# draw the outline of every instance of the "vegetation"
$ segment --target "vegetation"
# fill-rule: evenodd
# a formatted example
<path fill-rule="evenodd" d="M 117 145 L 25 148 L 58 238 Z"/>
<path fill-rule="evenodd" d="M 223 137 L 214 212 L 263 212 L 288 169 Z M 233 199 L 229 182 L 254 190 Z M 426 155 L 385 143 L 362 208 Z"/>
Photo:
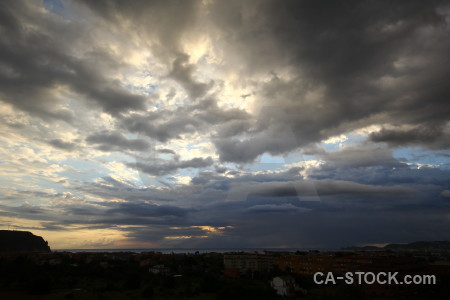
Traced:
<path fill-rule="evenodd" d="M 365 295 L 361 287 L 341 284 L 334 286 L 317 286 L 310 276 L 303 276 L 275 268 L 268 272 L 247 272 L 236 278 L 224 276 L 223 259 L 222 254 L 174 255 L 164 255 L 157 253 L 138 254 L 134 253 L 63 253 L 21 253 L 0 255 L 0 299 L 109 299 L 151 299 L 160 300 L 175 299 L 198 300 L 281 299 L 302 299 L 306 300 L 337 299 L 355 300 L 360 299 L 372 300 L 385 298 L 376 298 Z M 278 296 L 268 283 L 274 276 L 290 275 L 307 294 L 296 292 L 288 297 Z M 447 299 L 449 283 L 448 276 L 439 276 L 441 284 L 433 287 L 425 293 L 436 299 Z M 155 274 L 149 270 L 155 265 L 162 266 L 169 272 Z M 419 294 L 416 298 L 408 295 L 408 299 L 421 299 Z M 387 298 L 392 300 L 401 298 Z"/>

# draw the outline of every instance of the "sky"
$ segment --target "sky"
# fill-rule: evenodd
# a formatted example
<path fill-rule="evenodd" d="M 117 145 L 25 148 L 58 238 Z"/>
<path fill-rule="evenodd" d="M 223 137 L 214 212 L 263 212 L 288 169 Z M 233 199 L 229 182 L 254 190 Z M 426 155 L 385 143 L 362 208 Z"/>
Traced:
<path fill-rule="evenodd" d="M 334 248 L 356 245 L 377 245 L 450 239 L 450 7 L 448 1 L 276 1 L 272 0 L 126 1 L 50 0 L 36 1 L 0 0 L 0 229 L 26 230 L 45 237 L 52 249 L 127 248 Z"/>

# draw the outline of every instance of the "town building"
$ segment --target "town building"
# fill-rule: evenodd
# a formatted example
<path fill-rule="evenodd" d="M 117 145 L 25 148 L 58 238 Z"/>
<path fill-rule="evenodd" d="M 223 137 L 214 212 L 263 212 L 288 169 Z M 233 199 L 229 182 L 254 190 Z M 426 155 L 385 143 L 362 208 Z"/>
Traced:
<path fill-rule="evenodd" d="M 289 296 L 293 294 L 296 290 L 299 290 L 299 288 L 295 281 L 293 277 L 289 276 L 277 276 L 279 277 L 274 277 L 271 282 L 271 287 L 275 290 L 278 295 L 283 296 Z"/>

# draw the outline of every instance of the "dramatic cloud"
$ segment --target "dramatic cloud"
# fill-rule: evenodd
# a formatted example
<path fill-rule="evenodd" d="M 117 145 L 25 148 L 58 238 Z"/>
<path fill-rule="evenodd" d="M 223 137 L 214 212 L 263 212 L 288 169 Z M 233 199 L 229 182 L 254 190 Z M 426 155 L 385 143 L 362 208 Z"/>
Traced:
<path fill-rule="evenodd" d="M 326 169 L 331 170 L 345 168 L 358 168 L 375 166 L 392 167 L 402 167 L 404 164 L 392 156 L 392 152 L 388 148 L 376 147 L 372 145 L 364 145 L 362 146 L 345 148 L 338 152 L 329 152 L 320 154 L 319 157 L 326 162 L 321 167 L 322 170 Z"/>
<path fill-rule="evenodd" d="M 164 163 L 147 164 L 139 162 L 136 163 L 135 168 L 145 173 L 152 175 L 162 175 L 166 174 L 171 173 L 179 169 L 192 168 L 203 168 L 213 165 L 213 160 L 209 157 L 205 159 L 201 158 L 196 158 L 186 161 L 175 161 Z M 134 167 L 134 164 L 129 164 L 129 167 Z"/>
<path fill-rule="evenodd" d="M 326 3 L 319 1 L 285 1 L 281 4 L 274 1 L 261 1 L 254 3 L 235 1 L 231 4 L 218 1 L 212 5 L 213 20 L 226 32 L 228 42 L 239 45 L 236 49 L 227 43 L 242 64 L 245 76 L 250 77 L 270 72 L 273 77 L 260 84 L 260 105 L 276 106 L 285 113 L 268 121 L 270 127 L 291 128 L 297 141 L 286 147 L 280 146 L 280 151 L 286 151 L 325 139 L 330 136 L 373 124 L 405 124 L 429 127 L 436 124 L 447 126 L 449 107 L 446 100 L 449 95 L 449 89 L 443 78 L 449 78 L 450 72 L 443 62 L 449 62 L 448 53 L 450 44 L 445 37 L 448 33 L 448 9 L 443 2 L 424 3 L 419 1 L 404 3 L 360 1 Z M 253 159 L 264 151 L 274 152 L 270 143 L 263 144 L 257 136 L 243 143 L 224 142 L 215 144 L 227 160 Z M 254 142 L 264 149 L 240 157 L 241 149 Z"/>
<path fill-rule="evenodd" d="M 144 97 L 133 93 L 121 87 L 105 74 L 100 72 L 91 56 L 92 50 L 88 48 L 80 49 L 73 49 L 71 45 L 81 44 L 85 46 L 89 45 L 90 38 L 84 34 L 88 28 L 80 22 L 75 21 L 67 22 L 53 16 L 33 3 L 18 1 L 6 1 L 1 4 L 1 19 L 2 37 L 0 41 L 0 87 L 2 100 L 11 104 L 17 108 L 46 119 L 58 119 L 71 122 L 75 117 L 72 112 L 61 100 L 63 92 L 72 92 L 110 113 L 114 114 L 132 109 L 144 109 Z M 108 55 L 100 50 L 99 54 L 103 56 Z"/>
<path fill-rule="evenodd" d="M 395 130 L 383 129 L 370 135 L 370 139 L 375 142 L 385 142 L 393 146 L 404 146 L 419 145 L 425 148 L 438 149 L 448 149 L 450 145 L 449 143 L 450 137 L 448 132 L 444 132 L 443 126 L 430 127 L 426 126 L 419 126 L 419 127 L 407 130 Z"/>
<path fill-rule="evenodd" d="M 187 55 L 182 55 L 173 61 L 173 66 L 171 72 L 169 76 L 178 82 L 182 87 L 186 89 L 190 97 L 194 99 L 204 96 L 209 88 L 212 84 L 208 84 L 200 83 L 196 82 L 192 77 L 192 72 L 195 65 L 188 64 L 189 58 Z"/>
<path fill-rule="evenodd" d="M 103 151 L 114 151 L 115 149 L 143 151 L 147 150 L 150 146 L 148 142 L 144 140 L 140 139 L 128 139 L 121 134 L 116 132 L 103 132 L 88 136 L 86 139 L 86 142 L 99 145 L 99 149 Z"/>
<path fill-rule="evenodd" d="M 8 0 L 0 2 L 0 167 L 0 225 L 35 231 L 49 240 L 52 248 L 127 247 L 321 247 L 328 248 L 358 244 L 447 239 L 449 234 L 450 146 L 450 55 L 450 7 L 447 1 L 288 1 L 114 0 L 85 1 L 54 0 L 34 1 Z"/>
<path fill-rule="evenodd" d="M 56 148 L 60 148 L 59 149 L 71 151 L 75 149 L 76 147 L 76 143 L 66 142 L 60 139 L 53 139 L 48 142 L 48 144 L 49 144 Z"/>

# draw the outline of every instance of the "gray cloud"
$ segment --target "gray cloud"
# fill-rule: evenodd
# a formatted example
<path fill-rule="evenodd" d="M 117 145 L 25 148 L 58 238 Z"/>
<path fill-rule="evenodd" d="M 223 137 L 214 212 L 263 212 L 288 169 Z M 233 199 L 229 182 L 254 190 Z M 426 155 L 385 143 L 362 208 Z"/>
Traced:
<path fill-rule="evenodd" d="M 67 142 L 60 139 L 53 139 L 47 142 L 49 144 L 56 148 L 64 150 L 71 151 L 75 150 L 77 147 L 77 143 Z"/>
<path fill-rule="evenodd" d="M 25 185 L 26 176 L 14 178 L 14 188 L 1 188 L 0 215 L 39 221 L 43 230 L 64 230 L 69 224 L 88 229 L 109 228 L 122 231 L 131 241 L 151 241 L 161 246 L 198 247 L 265 247 L 272 246 L 313 247 L 335 247 L 363 243 L 407 242 L 422 239 L 445 239 L 449 236 L 448 201 L 450 173 L 443 159 L 429 165 L 418 162 L 427 161 L 426 152 L 418 151 L 417 157 L 396 158 L 391 147 L 420 146 L 426 149 L 441 150 L 439 158 L 447 158 L 450 108 L 448 104 L 450 74 L 449 5 L 444 1 L 356 1 L 334 2 L 310 1 L 109 1 L 64 1 L 69 11 L 61 14 L 47 12 L 39 3 L 20 1 L 0 2 L 0 101 L 13 107 L 14 113 L 3 112 L 8 150 L 35 157 L 34 169 L 29 170 L 43 190 L 60 183 L 59 188 L 82 196 L 36 191 L 18 191 L 15 184 Z M 75 135 L 90 146 L 106 152 L 119 151 L 137 158 L 138 164 L 126 163 L 127 167 L 152 176 L 183 175 L 186 169 L 194 169 L 196 175 L 187 183 L 162 186 L 157 181 L 143 185 L 103 169 L 95 174 L 95 156 L 88 163 L 49 157 L 34 141 L 47 143 L 56 148 L 69 151 L 77 149 L 79 140 L 69 142 L 60 138 L 66 130 L 73 130 Z M 156 85 L 150 101 L 117 78 L 128 75 L 126 61 L 135 57 L 121 57 L 109 48 L 110 38 L 125 48 L 151 53 L 144 66 L 151 72 L 153 63 L 158 67 L 160 86 Z M 281 156 L 295 151 L 321 161 L 322 165 L 290 168 L 280 162 L 280 169 L 260 170 L 261 164 L 246 165 L 265 153 Z M 212 141 L 220 161 L 205 157 L 184 160 L 174 150 L 192 138 Z M 380 125 L 381 131 L 370 134 L 367 141 L 351 140 L 339 151 L 328 151 L 319 144 L 329 137 L 354 131 L 372 125 Z M 194 57 L 197 51 L 190 48 L 197 38 L 217 53 L 217 57 Z M 48 164 L 74 167 L 61 172 L 57 167 L 51 175 L 40 176 Z M 98 114 L 97 108 L 109 114 L 86 124 L 82 114 Z M 31 122 L 15 109 L 40 118 Z M 175 89 L 174 81 L 186 91 L 186 98 Z M 12 159 L 5 166 L 9 172 L 17 166 Z M 184 104 L 178 106 L 162 105 L 165 100 Z M 214 233 L 202 226 L 224 227 Z M 129 133 L 143 135 L 139 138 L 129 138 Z M 102 161 L 113 159 L 102 152 Z M 321 201 L 302 201 L 316 196 Z M 196 78 L 197 71 L 203 75 L 207 80 Z M 155 156 L 147 161 L 143 157 L 148 154 Z"/>
<path fill-rule="evenodd" d="M 147 37 L 154 54 L 163 59 L 170 68 L 167 78 L 172 78 L 184 88 L 192 100 L 203 97 L 214 84 L 212 80 L 208 83 L 202 83 L 197 81 L 193 76 L 195 65 L 189 63 L 189 56 L 183 50 L 181 43 L 181 38 L 192 30 L 197 21 L 198 12 L 201 5 L 201 1 L 192 0 L 180 2 L 178 1 L 134 1 L 132 5 L 119 1 L 102 0 L 95 3 L 81 0 L 83 1 L 79 1 L 86 5 L 106 19 L 112 25 L 121 29 L 137 31 L 138 33 Z"/>
<path fill-rule="evenodd" d="M 213 1 L 208 7 L 208 19 L 223 39 L 226 67 L 238 67 L 243 70 L 242 77 L 271 73 L 272 80 L 256 84 L 260 91 L 255 94 L 259 107 L 276 105 L 284 114 L 260 114 L 256 116 L 263 127 L 255 128 L 243 121 L 225 124 L 220 127 L 214 142 L 222 161 L 250 162 L 263 153 L 280 154 L 313 144 L 331 136 L 372 124 L 388 123 L 396 125 L 405 124 L 418 126 L 418 131 L 425 131 L 433 124 L 444 126 L 449 110 L 444 99 L 448 98 L 449 89 L 445 83 L 450 75 L 445 63 L 450 44 L 443 41 L 448 33 L 445 17 L 447 13 L 445 2 L 435 1 L 430 5 L 417 0 L 404 3 L 379 2 L 315 3 L 309 1 L 284 1 L 281 5 L 272 1 L 260 1 L 252 4 L 238 1 Z M 142 1 L 129 5 L 116 1 L 101 1 L 95 4 L 85 3 L 117 26 L 128 26 L 124 20 L 131 19 L 138 29 L 153 39 L 170 54 L 167 61 L 172 70 L 170 76 L 183 85 L 192 98 L 204 97 L 208 84 L 196 82 L 191 75 L 195 66 L 187 62 L 187 56 L 180 48 L 182 37 L 195 29 L 201 8 L 200 1 L 185 1 L 182 6 L 174 6 L 172 2 L 155 1 L 150 4 Z M 173 120 L 159 126 L 149 125 L 144 115 L 142 120 L 127 120 L 124 126 L 134 132 L 141 131 L 164 142 L 183 133 L 193 133 L 195 127 L 204 126 L 195 119 Z M 156 13 L 154 20 L 178 20 L 173 22 L 154 25 L 148 16 Z M 278 74 L 288 67 L 292 74 L 289 80 Z M 273 135 L 280 128 L 291 131 L 294 137 L 289 134 Z M 212 115 L 199 113 L 196 117 L 213 119 Z M 244 140 L 231 137 L 243 133 L 248 135 Z M 373 135 L 373 141 L 382 141 L 381 136 Z M 408 143 L 415 144 L 420 141 L 414 138 Z M 446 143 L 439 143 L 440 148 L 447 148 Z M 169 113 L 179 116 L 178 111 Z"/>
<path fill-rule="evenodd" d="M 450 43 L 445 37 L 448 33 L 448 12 L 443 1 L 435 1 L 431 4 L 418 1 L 403 3 L 359 1 L 340 3 L 327 3 L 307 1 L 285 1 L 281 4 L 271 1 L 262 1 L 250 4 L 237 1 L 222 3 L 216 0 L 211 7 L 212 19 L 227 37 L 226 48 L 248 76 L 272 72 L 273 79 L 261 85 L 261 91 L 258 95 L 260 106 L 277 104 L 278 108 L 286 112 L 284 118 L 275 117 L 269 121 L 267 129 L 277 126 L 290 127 L 296 139 L 294 144 L 281 143 L 277 152 L 289 152 L 300 146 L 306 146 L 336 134 L 344 133 L 367 125 L 388 123 L 396 125 L 408 124 L 426 128 L 437 123 L 441 125 L 448 121 L 449 106 L 445 103 L 450 93 L 447 83 L 450 73 L 446 65 Z M 244 142 L 217 141 L 216 146 L 223 159 L 229 161 L 250 161 L 263 152 L 275 153 L 271 142 L 263 143 L 257 135 Z M 260 151 L 242 151 L 252 144 L 259 144 Z M 277 76 L 288 68 L 291 72 L 290 79 Z"/>
<path fill-rule="evenodd" d="M 147 163 L 138 162 L 135 164 L 126 164 L 130 167 L 151 175 L 158 175 L 156 176 L 164 175 L 175 172 L 180 169 L 193 168 L 203 168 L 211 166 L 214 163 L 211 157 L 207 158 L 194 158 L 190 160 L 182 161 L 171 161 L 164 163 L 151 163 L 153 164 Z"/>
<path fill-rule="evenodd" d="M 444 132 L 443 126 L 435 126 L 431 127 L 428 125 L 420 126 L 409 130 L 395 130 L 383 129 L 370 135 L 370 140 L 377 142 L 384 142 L 394 147 L 419 145 L 431 149 L 448 149 L 450 145 L 450 136 Z"/>
<path fill-rule="evenodd" d="M 373 166 L 396 167 L 403 167 L 405 164 L 392 156 L 392 151 L 387 148 L 374 146 L 374 145 L 367 144 L 362 146 L 346 148 L 340 151 L 334 152 L 328 152 L 320 154 L 319 157 L 326 162 L 321 166 L 321 170 L 345 168 L 360 168 Z"/>
<path fill-rule="evenodd" d="M 308 209 L 300 208 L 295 206 L 291 204 L 282 204 L 278 205 L 268 204 L 260 204 L 262 205 L 258 205 L 252 206 L 246 209 L 246 212 L 257 213 L 271 213 L 275 212 L 286 213 L 296 213 L 296 212 L 304 210 L 304 211 L 308 211 Z"/>
<path fill-rule="evenodd" d="M 356 183 L 350 181 L 330 180 L 315 180 L 287 182 L 264 182 L 258 183 L 252 182 L 248 182 L 244 185 L 236 182 L 230 189 L 230 193 L 238 194 L 240 193 L 246 196 L 271 197 L 271 198 L 286 197 L 298 197 L 311 196 L 315 194 L 322 196 L 332 196 L 337 197 L 343 195 L 358 199 L 370 198 L 393 197 L 403 196 L 404 197 L 413 195 L 415 190 L 411 188 L 399 186 L 379 186 Z"/>
<path fill-rule="evenodd" d="M 302 192 L 302 182 L 292 182 L 295 172 L 255 174 L 248 173 L 236 174 L 234 179 L 213 171 L 204 172 L 200 175 L 209 179 L 201 183 L 176 187 L 170 189 L 141 188 L 106 177 L 105 184 L 100 183 L 84 187 L 83 191 L 103 198 L 122 199 L 121 203 L 104 201 L 92 203 L 80 201 L 67 204 L 62 200 L 57 207 L 42 209 L 37 206 L 25 206 L 18 208 L 2 206 L 2 211 L 7 211 L 11 214 L 22 214 L 33 220 L 50 221 L 48 230 L 61 230 L 60 224 L 79 224 L 89 228 L 109 228 L 116 225 L 141 225 L 126 230 L 127 236 L 134 241 L 151 241 L 163 246 L 175 245 L 181 247 L 255 247 L 286 244 L 296 247 L 339 247 L 359 243 L 398 241 L 406 242 L 418 239 L 443 239 L 447 231 L 448 222 L 443 221 L 441 212 L 448 210 L 448 202 L 442 195 L 442 186 L 448 186 L 449 174 L 425 173 L 426 170 L 400 169 L 390 169 L 389 180 L 396 176 L 405 176 L 405 172 L 416 181 L 409 186 L 409 182 L 391 186 L 367 184 L 338 180 L 314 180 L 314 184 L 321 198 L 320 202 L 303 202 L 296 199 L 295 184 L 299 185 L 298 191 Z M 239 189 L 252 191 L 241 201 L 223 202 L 228 192 Z M 191 226 L 233 226 L 223 231 L 223 235 L 211 235 L 205 230 Z M 419 184 L 424 176 L 439 178 L 443 181 L 434 181 L 435 188 Z M 193 236 L 183 240 L 167 240 L 166 236 Z M 64 212 L 64 219 L 55 218 L 54 209 Z M 171 204 L 155 205 L 165 198 L 172 200 Z M 51 198 L 58 198 L 64 195 L 46 195 Z M 402 228 L 401 232 L 391 228 Z"/>
<path fill-rule="evenodd" d="M 208 90 L 213 84 L 212 80 L 209 84 L 196 82 L 193 78 L 192 73 L 195 66 L 187 62 L 189 58 L 185 53 L 174 60 L 171 72 L 170 72 L 169 76 L 178 82 L 181 86 L 185 88 L 191 98 L 194 99 L 204 96 Z"/>
<path fill-rule="evenodd" d="M 217 103 L 217 100 L 213 98 L 208 98 L 201 101 L 197 104 L 193 105 L 189 108 L 189 112 L 193 114 L 194 117 L 200 119 L 204 121 L 208 124 L 221 125 L 227 125 L 231 121 L 247 121 L 251 116 L 246 112 L 242 110 L 234 108 L 228 109 L 220 108 Z"/>
<path fill-rule="evenodd" d="M 98 148 L 99 150 L 106 151 L 128 150 L 143 151 L 149 149 L 150 145 L 148 142 L 142 139 L 129 139 L 120 133 L 116 132 L 103 132 L 99 133 L 93 134 L 85 138 L 88 143 L 99 145 Z"/>
<path fill-rule="evenodd" d="M 57 88 L 62 86 L 66 87 L 91 103 L 112 114 L 117 114 L 124 111 L 143 109 L 145 98 L 131 93 L 103 75 L 98 65 L 87 57 L 76 57 L 71 54 L 71 45 L 85 37 L 83 33 L 84 29 L 81 23 L 72 22 L 68 23 L 55 17 L 50 18 L 33 3 L 18 1 L 6 1 L 1 4 L 0 8 L 2 35 L 0 39 L 0 80 L 1 100 L 8 103 L 21 110 L 45 119 L 57 119 L 72 122 L 75 118 L 72 111 L 63 106 L 56 92 Z M 26 30 L 30 25 L 35 30 Z"/>
<path fill-rule="evenodd" d="M 165 154 L 170 154 L 175 155 L 176 153 L 176 152 L 170 149 L 157 149 L 157 152 Z"/>
<path fill-rule="evenodd" d="M 161 109 L 156 112 L 139 113 L 135 113 L 121 119 L 121 126 L 131 132 L 141 134 L 155 139 L 161 142 L 167 142 L 173 139 L 179 139 L 184 135 L 193 134 L 199 132 L 211 132 L 215 128 L 212 126 L 217 126 L 217 131 L 222 132 L 228 132 L 231 125 L 240 122 L 245 123 L 250 116 L 248 113 L 239 109 L 224 109 L 219 107 L 215 99 L 209 98 L 200 101 L 194 105 L 183 107 L 173 107 L 170 109 Z M 238 134 L 239 128 L 234 128 L 234 132 Z"/>
<path fill-rule="evenodd" d="M 181 134 L 193 133 L 202 129 L 202 123 L 188 114 L 182 109 L 178 109 L 174 111 L 160 111 L 156 113 L 151 112 L 146 114 L 132 114 L 131 116 L 127 117 L 122 120 L 122 126 L 131 132 L 145 135 L 156 139 L 162 142 L 166 142 L 172 139 L 181 138 Z"/>
<path fill-rule="evenodd" d="M 182 36 L 191 29 L 195 22 L 195 18 L 197 14 L 197 10 L 201 2 L 189 0 L 180 2 L 172 0 L 167 1 L 161 0 L 150 1 L 141 0 L 133 1 L 132 4 L 117 0 L 102 0 L 93 2 L 91 1 L 80 0 L 80 2 L 89 7 L 97 14 L 102 17 L 113 25 L 123 30 L 136 33 L 137 31 L 150 39 L 154 43 L 153 47 L 153 51 L 162 56 L 171 59 L 182 53 L 180 42 Z"/>
<path fill-rule="evenodd" d="M 169 216 L 182 217 L 186 216 L 189 210 L 174 206 L 166 205 L 157 205 L 145 203 L 124 203 L 117 206 L 106 211 L 109 213 L 117 213 L 141 217 L 154 217 Z"/>

